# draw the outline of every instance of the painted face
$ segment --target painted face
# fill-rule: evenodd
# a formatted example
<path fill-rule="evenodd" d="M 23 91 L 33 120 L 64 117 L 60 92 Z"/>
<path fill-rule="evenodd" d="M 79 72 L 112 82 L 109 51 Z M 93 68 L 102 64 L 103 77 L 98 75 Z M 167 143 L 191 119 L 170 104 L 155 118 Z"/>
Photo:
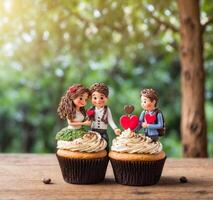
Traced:
<path fill-rule="evenodd" d="M 75 99 L 73 101 L 76 106 L 76 107 L 80 107 L 78 108 L 83 107 L 87 104 L 88 97 L 88 93 L 85 93 L 79 96 Z"/>
<path fill-rule="evenodd" d="M 109 97 L 107 97 L 103 94 L 96 91 L 92 93 L 92 100 L 91 100 L 93 105 L 98 108 L 101 108 L 105 106 L 107 102 L 108 98 Z"/>
<path fill-rule="evenodd" d="M 148 98 L 142 95 L 141 98 L 141 105 L 144 110 L 150 111 L 154 110 L 156 101 L 154 100 L 152 101 Z"/>

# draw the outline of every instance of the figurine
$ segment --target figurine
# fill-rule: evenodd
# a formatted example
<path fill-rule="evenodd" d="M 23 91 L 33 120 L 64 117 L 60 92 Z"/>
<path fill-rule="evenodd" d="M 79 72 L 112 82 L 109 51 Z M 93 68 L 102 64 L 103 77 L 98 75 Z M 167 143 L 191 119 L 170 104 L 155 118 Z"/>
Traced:
<path fill-rule="evenodd" d="M 107 132 L 108 123 L 114 131 L 115 134 L 118 135 L 121 133 L 121 130 L 117 128 L 117 127 L 113 120 L 110 108 L 106 105 L 108 100 L 109 91 L 107 86 L 103 83 L 94 83 L 90 88 L 91 97 L 91 101 L 93 105 L 93 107 L 87 111 L 87 113 L 92 123 L 91 126 L 92 131 L 95 131 L 101 134 L 101 135 L 107 142 L 107 144 L 109 140 Z"/>
<path fill-rule="evenodd" d="M 98 132 L 94 132 L 86 130 L 84 126 L 90 126 L 91 122 L 86 114 L 85 107 L 90 96 L 90 90 L 79 84 L 75 84 L 70 87 L 62 98 L 58 108 L 58 113 L 60 117 L 67 120 L 68 126 L 58 132 L 56 136 L 57 144 L 57 150 L 56 154 L 61 170 L 64 179 L 67 183 L 78 184 L 93 184 L 98 183 L 104 180 L 109 159 L 106 148 L 107 147 L 107 143 L 101 136 Z"/>
<path fill-rule="evenodd" d="M 153 89 L 149 88 L 151 89 L 143 89 L 141 92 L 141 105 L 144 110 L 144 111 L 141 112 L 139 120 L 138 126 L 135 131 L 137 132 L 142 128 L 144 129 L 145 135 L 146 136 L 150 137 L 152 140 L 157 141 L 159 138 L 159 136 L 163 136 L 165 133 L 165 125 L 164 118 L 162 113 L 157 107 L 157 103 L 159 98 L 157 92 Z"/>
<path fill-rule="evenodd" d="M 84 107 L 87 103 L 88 98 L 89 100 L 90 93 L 89 89 L 85 88 L 83 85 L 79 84 L 75 84 L 70 87 L 69 88 L 63 97 L 62 97 L 57 111 L 60 117 L 60 118 L 65 119 L 67 120 L 68 126 L 57 133 L 56 138 L 56 140 L 72 140 L 79 137 L 82 133 L 82 136 L 85 132 L 84 128 L 81 126 L 90 126 L 91 122 L 87 119 L 86 111 Z"/>

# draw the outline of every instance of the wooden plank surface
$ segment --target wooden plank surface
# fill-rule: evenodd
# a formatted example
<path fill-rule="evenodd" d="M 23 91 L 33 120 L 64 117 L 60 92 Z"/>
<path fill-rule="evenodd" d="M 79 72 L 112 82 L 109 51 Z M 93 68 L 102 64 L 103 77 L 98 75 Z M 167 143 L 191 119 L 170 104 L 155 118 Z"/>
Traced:
<path fill-rule="evenodd" d="M 173 199 L 171 200 L 180 199 L 213 199 L 213 159 L 176 159 L 168 158 L 165 164 L 163 173 L 160 181 L 157 185 L 144 187 L 128 186 L 120 185 L 115 183 L 111 166 L 109 163 L 105 181 L 99 184 L 93 185 L 76 185 L 65 183 L 62 178 L 59 166 L 55 155 L 21 154 L 0 154 L 0 200 L 44 200 L 63 200 L 74 199 L 78 200 L 85 199 L 111 199 L 126 200 L 130 199 L 134 200 L 145 199 Z M 53 184 L 46 185 L 41 181 L 45 176 L 52 179 Z M 181 176 L 186 176 L 189 182 L 184 184 L 178 181 Z"/>

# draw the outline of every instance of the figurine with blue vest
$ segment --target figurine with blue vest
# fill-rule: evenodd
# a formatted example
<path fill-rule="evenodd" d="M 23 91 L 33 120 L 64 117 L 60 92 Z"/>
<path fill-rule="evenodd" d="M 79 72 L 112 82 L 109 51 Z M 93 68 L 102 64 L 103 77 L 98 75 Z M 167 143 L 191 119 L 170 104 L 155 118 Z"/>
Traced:
<path fill-rule="evenodd" d="M 154 89 L 150 88 L 146 89 L 143 89 L 140 94 L 141 100 L 141 106 L 144 110 L 141 113 L 139 118 L 139 122 L 135 132 L 137 132 L 141 130 L 142 127 L 146 136 L 150 137 L 153 141 L 157 141 L 159 138 L 159 137 L 164 135 L 165 133 L 165 125 L 164 118 L 162 113 L 157 107 L 158 100 L 159 98 L 157 93 Z"/>

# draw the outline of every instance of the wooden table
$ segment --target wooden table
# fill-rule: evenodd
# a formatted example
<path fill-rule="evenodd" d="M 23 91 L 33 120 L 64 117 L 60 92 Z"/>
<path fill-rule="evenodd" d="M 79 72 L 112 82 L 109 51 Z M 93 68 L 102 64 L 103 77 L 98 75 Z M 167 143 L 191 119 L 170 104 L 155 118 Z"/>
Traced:
<path fill-rule="evenodd" d="M 136 200 L 143 199 L 173 199 L 171 200 L 180 199 L 209 199 L 213 199 L 213 159 L 178 159 L 168 158 L 165 164 L 163 173 L 160 181 L 157 185 L 141 187 L 119 185 L 115 183 L 111 166 L 109 163 L 105 181 L 99 184 L 93 185 L 76 185 L 65 183 L 62 178 L 59 166 L 55 155 L 51 154 L 40 155 L 36 154 L 0 154 L 0 200 L 15 200 L 19 199 L 24 200 L 29 200 L 33 199 L 38 200 L 67 200 L 74 199 L 78 200 L 85 199 L 111 199 L 125 200 L 132 199 Z M 53 184 L 45 184 L 41 181 L 45 176 L 52 179 Z M 189 183 L 180 183 L 178 179 L 182 176 L 187 177 Z"/>

